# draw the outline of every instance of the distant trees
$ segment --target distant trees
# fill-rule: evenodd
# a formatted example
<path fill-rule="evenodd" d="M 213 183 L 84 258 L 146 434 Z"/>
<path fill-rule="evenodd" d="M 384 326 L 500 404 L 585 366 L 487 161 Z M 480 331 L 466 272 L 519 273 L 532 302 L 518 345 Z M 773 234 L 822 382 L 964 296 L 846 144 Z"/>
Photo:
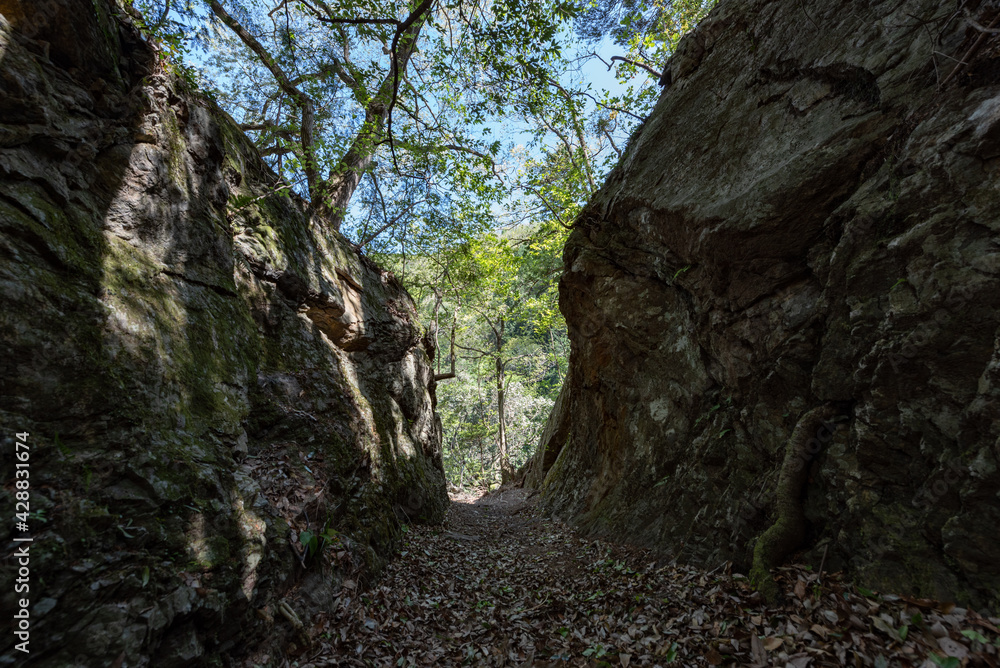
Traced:
<path fill-rule="evenodd" d="M 526 133 L 531 139 L 518 156 L 519 170 L 508 184 L 503 206 L 505 230 L 487 231 L 437 247 L 442 249 L 424 257 L 420 250 L 406 259 L 390 252 L 378 259 L 395 268 L 417 297 L 423 294 L 424 317 L 440 325 L 442 382 L 438 387 L 439 407 L 445 429 L 445 465 L 450 479 L 457 484 L 494 484 L 507 478 L 532 454 L 568 366 L 569 339 L 558 306 L 558 279 L 562 271 L 561 250 L 577 215 L 624 150 L 625 140 L 654 102 L 660 90 L 654 77 L 641 67 L 644 62 L 659 69 L 684 30 L 690 29 L 712 3 L 692 1 L 673 5 L 598 0 L 583 11 L 576 26 L 587 39 L 609 38 L 624 54 L 615 71 L 623 86 L 614 94 L 595 91 L 568 76 L 548 77 L 517 93 Z M 448 359 L 452 335 L 456 340 L 456 373 L 452 376 Z M 414 237 L 410 249 L 422 248 Z"/>
<path fill-rule="evenodd" d="M 557 275 L 551 247 L 537 244 L 540 229 L 524 224 L 502 234 L 488 232 L 447 253 L 419 259 L 410 257 L 406 280 L 439 341 L 439 372 L 438 403 L 446 434 L 446 467 L 454 482 L 485 484 L 509 478 L 531 451 L 561 383 L 566 365 L 568 344 L 564 322 L 558 315 L 554 286 Z M 450 353 L 456 354 L 455 375 L 451 374 Z M 454 336 L 456 344 L 452 351 L 450 341 Z"/>

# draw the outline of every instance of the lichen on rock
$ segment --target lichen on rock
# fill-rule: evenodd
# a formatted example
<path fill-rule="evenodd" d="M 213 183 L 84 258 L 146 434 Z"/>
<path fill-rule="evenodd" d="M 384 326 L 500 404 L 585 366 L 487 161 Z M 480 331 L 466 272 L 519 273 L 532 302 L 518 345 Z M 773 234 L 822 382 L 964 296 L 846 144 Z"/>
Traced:
<path fill-rule="evenodd" d="M 559 300 L 571 335 L 570 371 L 558 414 L 572 416 L 565 444 L 544 440 L 530 470 L 549 510 L 589 530 L 649 545 L 682 560 L 713 566 L 728 560 L 747 573 L 758 540 L 782 513 L 775 500 L 780 469 L 798 416 L 828 401 L 853 405 L 853 419 L 810 463 L 803 497 L 804 536 L 795 558 L 845 570 L 865 585 L 996 608 L 1000 605 L 1000 541 L 994 527 L 1000 514 L 1000 391 L 995 377 L 1000 351 L 1000 283 L 996 180 L 1000 121 L 995 48 L 983 50 L 946 84 L 945 77 L 980 34 L 958 15 L 929 0 L 838 6 L 818 2 L 780 3 L 721 1 L 665 66 L 671 81 L 606 182 L 580 215 L 566 245 Z"/>
<path fill-rule="evenodd" d="M 306 622 L 331 605 L 344 578 L 374 577 L 402 539 L 399 507 L 407 507 L 406 521 L 439 521 L 447 503 L 428 361 L 414 307 L 398 281 L 358 254 L 342 236 L 315 225 L 300 198 L 281 190 L 253 146 L 226 114 L 165 71 L 126 17 L 103 0 L 51 0 L 45 22 L 34 20 L 43 7 L 12 0 L 0 3 L 0 338 L 0 422 L 31 434 L 32 661 L 61 666 L 109 665 L 120 657 L 130 666 L 206 666 L 231 654 L 253 655 L 300 637 L 278 608 L 284 601 Z M 302 531 L 324 534 L 325 555 L 309 554 Z M 10 569 L 3 569 L 4 609 L 14 609 Z M 0 664 L 13 662 L 13 636 L 4 640 Z M 13 492 L 4 487 L 0 500 L 13 508 Z M 3 480 L 13 480 L 12 462 L 4 462 Z M 73 42 L 57 49 L 53 31 Z"/>

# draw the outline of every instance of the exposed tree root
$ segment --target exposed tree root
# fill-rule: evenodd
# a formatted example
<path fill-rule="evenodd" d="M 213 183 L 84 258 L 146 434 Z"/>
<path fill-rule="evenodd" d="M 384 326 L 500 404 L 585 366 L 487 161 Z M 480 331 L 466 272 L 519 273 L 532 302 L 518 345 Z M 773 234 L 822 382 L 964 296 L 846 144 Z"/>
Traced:
<path fill-rule="evenodd" d="M 785 457 L 780 471 L 775 502 L 777 518 L 773 525 L 762 533 L 756 543 L 750 577 L 754 586 L 769 602 L 774 603 L 779 595 L 778 588 L 769 571 L 781 564 L 786 556 L 800 545 L 805 536 L 806 524 L 801 499 L 808 475 L 809 465 L 823 443 L 827 442 L 835 426 L 830 422 L 838 412 L 833 404 L 824 404 L 807 412 L 799 419 L 786 445 Z"/>

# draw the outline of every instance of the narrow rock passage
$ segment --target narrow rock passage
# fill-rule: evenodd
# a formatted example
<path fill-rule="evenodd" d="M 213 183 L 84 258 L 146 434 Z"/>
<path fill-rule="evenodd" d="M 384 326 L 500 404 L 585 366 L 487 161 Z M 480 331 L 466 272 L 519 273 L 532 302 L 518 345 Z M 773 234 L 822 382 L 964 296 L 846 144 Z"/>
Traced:
<path fill-rule="evenodd" d="M 345 587 L 333 615 L 313 631 L 313 648 L 297 657 L 297 666 L 663 666 L 723 665 L 728 666 L 923 666 L 998 665 L 998 619 L 931 601 L 886 595 L 848 587 L 835 576 L 823 576 L 801 567 L 783 569 L 780 583 L 787 601 L 782 607 L 764 608 L 744 577 L 724 567 L 711 572 L 659 561 L 647 551 L 581 537 L 566 527 L 537 514 L 526 490 L 512 490 L 484 498 L 454 497 L 444 526 L 409 527 L 405 548 L 369 592 Z"/>

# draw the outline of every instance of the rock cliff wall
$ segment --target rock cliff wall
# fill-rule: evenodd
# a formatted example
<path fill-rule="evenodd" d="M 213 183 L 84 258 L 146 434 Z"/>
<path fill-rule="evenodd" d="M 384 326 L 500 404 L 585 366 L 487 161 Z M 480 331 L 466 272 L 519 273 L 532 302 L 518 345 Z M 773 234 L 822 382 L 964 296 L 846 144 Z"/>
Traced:
<path fill-rule="evenodd" d="M 270 643 L 302 643 L 280 607 L 284 602 L 306 623 L 348 585 L 377 571 L 400 539 L 400 521 L 438 520 L 447 506 L 429 360 L 411 300 L 394 278 L 354 252 L 343 237 L 311 224 L 301 200 L 275 186 L 277 180 L 230 118 L 174 78 L 111 3 L 82 0 L 0 0 L 0 413 L 4 454 L 0 502 L 10 520 L 16 494 L 13 451 L 15 432 L 30 433 L 30 664 L 52 666 L 192 666 L 253 652 L 262 665 Z M 2 610 L 16 610 L 14 561 L 2 564 Z M 3 634 L 0 665 L 24 662 L 11 633 Z M 327 533 L 321 556 L 305 554 L 300 532 Z"/>
<path fill-rule="evenodd" d="M 605 184 L 579 218 L 567 245 L 560 295 L 572 342 L 569 376 L 529 474 L 551 510 L 596 533 L 613 534 L 659 548 L 684 560 L 714 565 L 728 559 L 748 569 L 757 537 L 774 522 L 779 471 L 798 420 L 816 407 L 842 416 L 792 448 L 798 458 L 804 516 L 796 546 L 816 565 L 828 550 L 827 568 L 846 569 L 867 585 L 998 607 L 1000 563 L 1000 216 L 1000 38 L 973 27 L 994 22 L 998 4 L 900 0 L 846 3 L 723 0 L 667 63 L 670 83 Z"/>

